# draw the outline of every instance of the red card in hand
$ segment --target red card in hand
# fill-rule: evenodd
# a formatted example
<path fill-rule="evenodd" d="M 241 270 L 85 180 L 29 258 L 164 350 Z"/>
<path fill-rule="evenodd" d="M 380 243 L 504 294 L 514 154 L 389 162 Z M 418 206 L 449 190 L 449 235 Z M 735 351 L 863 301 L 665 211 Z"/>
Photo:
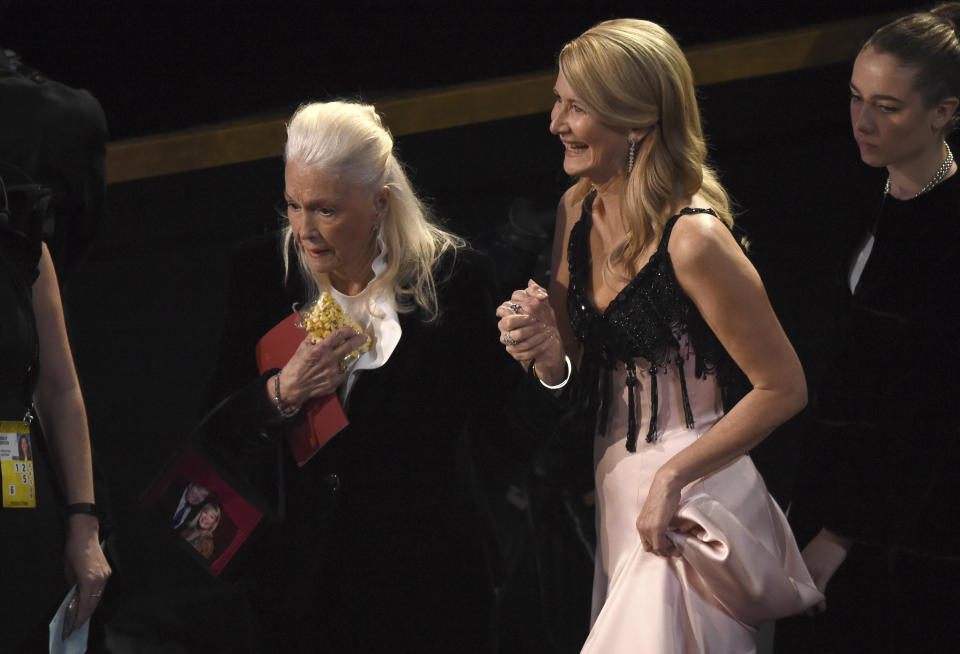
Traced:
<path fill-rule="evenodd" d="M 335 393 L 328 396 L 312 400 L 306 404 L 300 417 L 288 430 L 287 439 L 298 466 L 302 466 L 331 438 L 349 423 Z M 261 374 L 267 370 L 281 367 L 287 363 L 307 334 L 298 324 L 302 319 L 298 313 L 293 313 L 270 330 L 261 338 L 256 347 L 256 360 Z"/>

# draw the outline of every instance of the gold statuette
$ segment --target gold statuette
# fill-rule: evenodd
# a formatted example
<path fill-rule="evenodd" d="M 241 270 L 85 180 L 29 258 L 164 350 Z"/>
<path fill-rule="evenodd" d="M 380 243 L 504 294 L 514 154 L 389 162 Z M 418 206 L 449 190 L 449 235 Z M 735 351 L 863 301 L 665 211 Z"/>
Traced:
<path fill-rule="evenodd" d="M 344 310 L 332 295 L 327 291 L 323 291 L 318 299 L 309 310 L 303 312 L 303 323 L 306 330 L 316 342 L 323 339 L 333 332 L 344 326 L 349 327 L 358 333 L 367 336 L 364 344 L 344 357 L 344 361 L 349 362 L 354 360 L 364 353 L 370 350 L 372 343 L 371 337 L 365 334 L 359 324 L 348 314 Z"/>

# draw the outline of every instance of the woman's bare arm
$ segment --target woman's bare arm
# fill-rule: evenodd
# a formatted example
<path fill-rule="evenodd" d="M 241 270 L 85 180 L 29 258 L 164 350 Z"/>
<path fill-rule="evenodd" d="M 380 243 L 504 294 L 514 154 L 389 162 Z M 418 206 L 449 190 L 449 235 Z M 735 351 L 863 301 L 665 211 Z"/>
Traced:
<path fill-rule="evenodd" d="M 806 383 L 800 362 L 773 311 L 759 276 L 726 227 L 713 216 L 701 215 L 684 216 L 675 225 L 668 249 L 677 279 L 723 346 L 751 381 L 752 389 L 729 412 L 698 440 L 665 463 L 655 476 L 648 499 L 637 522 L 643 540 L 654 551 L 664 553 L 669 546 L 663 532 L 677 510 L 681 489 L 691 482 L 719 470 L 744 454 L 764 439 L 771 431 L 801 410 L 806 405 Z"/>
<path fill-rule="evenodd" d="M 39 376 L 34 398 L 38 414 L 67 503 L 94 503 L 94 493 L 90 447 L 86 414 L 65 328 L 62 305 L 53 264 L 47 249 L 44 244 L 39 264 L 39 276 L 33 286 L 33 305 L 37 326 L 40 353 Z M 68 516 L 64 561 L 68 580 L 78 584 L 79 602 L 76 624 L 81 624 L 93 613 L 111 571 L 100 548 L 97 518 L 86 513 Z"/>

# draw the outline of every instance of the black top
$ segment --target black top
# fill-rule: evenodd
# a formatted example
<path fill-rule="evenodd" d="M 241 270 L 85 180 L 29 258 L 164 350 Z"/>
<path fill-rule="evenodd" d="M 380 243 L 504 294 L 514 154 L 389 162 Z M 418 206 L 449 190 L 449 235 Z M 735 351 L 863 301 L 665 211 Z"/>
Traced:
<path fill-rule="evenodd" d="M 21 420 L 31 403 L 38 353 L 38 341 L 32 303 L 32 285 L 38 275 L 38 264 L 41 248 L 39 240 L 32 242 L 20 234 L 0 227 L 0 310 L 4 314 L 0 324 L 0 420 Z"/>
<path fill-rule="evenodd" d="M 656 373 L 667 366 L 676 364 L 680 377 L 687 427 L 694 427 L 682 363 L 689 352 L 681 352 L 681 339 L 685 335 L 696 361 L 696 374 L 700 379 L 711 373 L 717 373 L 721 387 L 725 388 L 737 368 L 676 279 L 667 248 L 671 232 L 680 216 L 697 213 L 716 215 L 711 209 L 686 208 L 666 222 L 659 245 L 649 261 L 615 297 L 602 313 L 597 310 L 588 298 L 586 286 L 590 276 L 589 232 L 592 225 L 592 208 L 596 193 L 592 191 L 583 201 L 580 219 L 571 230 L 568 255 L 570 278 L 567 300 L 568 313 L 574 333 L 584 348 L 582 362 L 583 388 L 588 389 L 589 415 L 599 411 L 601 430 L 605 429 L 609 389 L 609 374 L 620 361 L 626 366 L 630 394 L 627 450 L 636 451 L 636 413 L 633 389 L 636 385 L 634 358 L 643 358 L 650 363 L 652 413 L 647 441 L 651 442 L 657 438 L 657 394 Z"/>
<path fill-rule="evenodd" d="M 926 194 L 908 201 L 885 196 L 879 204 L 873 229 L 875 241 L 855 293 L 849 293 L 844 345 L 826 382 L 818 408 L 819 415 L 831 428 L 825 448 L 829 496 L 817 503 L 826 513 L 825 525 L 836 532 L 859 541 L 955 555 L 958 530 L 954 518 L 959 507 L 952 481 L 960 461 L 953 408 L 960 393 L 960 323 L 957 316 L 957 290 L 960 285 L 960 176 L 956 174 Z"/>
<path fill-rule="evenodd" d="M 16 611 L 0 611 L 0 631 L 10 651 L 35 651 L 53 612 L 66 591 L 62 565 L 63 521 L 58 509 L 61 499 L 55 487 L 55 480 L 43 438 L 33 428 L 31 438 L 36 508 L 0 508 L 0 560 L 14 563 L 4 566 L 2 583 L 11 588 L 17 588 Z M 41 242 L 0 227 L 0 420 L 22 420 L 31 404 L 38 370 L 38 338 L 32 302 L 32 286 L 38 276 L 38 263 L 41 252 Z"/>
<path fill-rule="evenodd" d="M 61 283 L 67 279 L 83 251 L 95 235 L 102 211 L 105 192 L 105 165 L 107 130 L 104 113 L 99 103 L 88 91 L 73 88 L 43 76 L 0 48 L 0 148 L 0 159 L 21 169 L 33 179 L 53 190 L 52 224 L 42 225 Z"/>
<path fill-rule="evenodd" d="M 883 404 L 884 410 L 905 417 L 942 413 L 945 407 L 942 400 L 955 398 L 959 324 L 954 318 L 955 299 L 960 278 L 960 175 L 954 175 L 928 193 L 911 200 L 900 200 L 888 195 L 880 201 L 872 230 L 875 236 L 874 245 L 855 292 L 849 294 L 847 337 L 835 371 L 834 382 L 827 384 L 826 394 L 847 398 L 860 407 Z M 848 404 L 843 411 L 855 409 Z M 857 418 L 847 413 L 842 417 Z"/>
<path fill-rule="evenodd" d="M 256 564 L 243 576 L 252 588 L 250 599 L 267 632 L 277 636 L 275 643 L 294 651 L 300 639 L 337 652 L 400 651 L 487 651 L 491 597 L 476 506 L 465 484 L 464 468 L 471 456 L 463 431 L 470 424 L 479 440 L 516 453 L 532 429 L 549 425 L 549 416 L 560 414 L 558 402 L 506 355 L 497 338 L 492 279 L 482 258 L 472 251 L 463 251 L 442 261 L 436 275 L 440 316 L 431 323 L 418 311 L 399 315 L 403 335 L 388 361 L 380 368 L 359 372 L 345 410 L 351 423 L 302 468 L 297 468 L 286 451 L 282 484 L 286 492 L 286 516 L 263 537 L 248 560 Z M 263 246 L 238 255 L 234 291 L 214 395 L 220 395 L 239 380 L 249 382 L 233 394 L 211 422 L 211 428 L 236 443 L 267 445 L 260 432 L 270 436 L 284 431 L 265 389 L 265 376 L 256 377 L 253 349 L 258 337 L 288 315 L 300 289 L 279 290 L 278 257 Z M 248 470 L 264 469 L 264 456 L 252 451 Z M 261 486 L 271 479 L 250 479 Z"/>

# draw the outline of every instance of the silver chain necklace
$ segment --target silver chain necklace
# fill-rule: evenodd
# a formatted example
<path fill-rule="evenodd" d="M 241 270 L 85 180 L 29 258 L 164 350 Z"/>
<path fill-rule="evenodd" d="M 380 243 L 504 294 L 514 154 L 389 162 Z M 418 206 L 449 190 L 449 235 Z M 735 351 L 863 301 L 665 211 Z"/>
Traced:
<path fill-rule="evenodd" d="M 944 140 L 944 146 L 946 149 L 946 158 L 933 176 L 920 190 L 913 198 L 914 199 L 926 193 L 943 181 L 952 166 L 954 159 L 953 154 L 948 144 Z M 883 195 L 889 194 L 890 188 L 890 177 L 888 173 Z"/>

